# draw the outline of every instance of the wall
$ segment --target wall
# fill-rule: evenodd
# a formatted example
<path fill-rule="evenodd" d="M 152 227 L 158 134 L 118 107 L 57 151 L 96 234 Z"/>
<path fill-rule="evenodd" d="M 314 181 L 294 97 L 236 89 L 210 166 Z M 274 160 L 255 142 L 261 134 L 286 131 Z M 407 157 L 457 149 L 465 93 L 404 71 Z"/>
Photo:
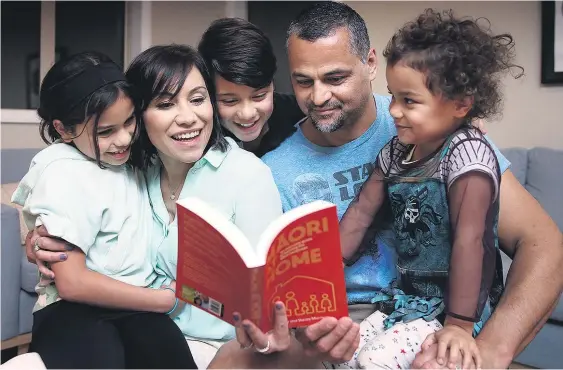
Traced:
<path fill-rule="evenodd" d="M 487 125 L 488 133 L 500 148 L 516 146 L 523 147 L 544 146 L 563 150 L 563 86 L 545 87 L 540 85 L 541 48 L 541 23 L 539 2 L 491 2 L 462 2 L 458 1 L 448 2 L 345 2 L 353 7 L 366 21 L 372 46 L 376 49 L 379 59 L 379 66 L 378 76 L 373 85 L 373 90 L 382 94 L 387 94 L 385 78 L 385 62 L 380 54 L 394 31 L 404 23 L 414 18 L 426 8 L 447 9 L 451 8 L 460 16 L 488 17 L 495 33 L 510 32 L 514 38 L 516 43 L 516 62 L 524 67 L 526 75 L 518 80 L 509 77 L 505 78 L 505 97 L 503 117 L 497 122 L 492 122 Z"/>
<path fill-rule="evenodd" d="M 160 44 L 177 43 L 187 44 L 196 47 L 202 34 L 213 20 L 226 16 L 226 1 L 189 1 L 185 2 L 167 1 L 154 1 L 152 4 L 152 45 Z"/>

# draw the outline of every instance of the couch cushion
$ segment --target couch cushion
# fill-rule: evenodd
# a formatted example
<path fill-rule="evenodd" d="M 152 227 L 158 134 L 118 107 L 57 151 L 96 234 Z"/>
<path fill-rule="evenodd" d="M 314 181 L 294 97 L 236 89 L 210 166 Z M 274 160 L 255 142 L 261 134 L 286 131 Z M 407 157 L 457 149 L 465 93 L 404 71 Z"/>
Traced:
<path fill-rule="evenodd" d="M 29 293 L 35 294 L 35 288 L 39 281 L 38 269 L 36 265 L 29 262 L 24 252 L 21 261 L 21 289 Z"/>
<path fill-rule="evenodd" d="M 2 149 L 1 152 L 2 161 L 1 172 L 1 177 L 2 183 L 6 183 L 19 182 L 27 172 L 29 169 L 31 161 L 36 154 L 43 149 L 29 149 Z"/>
<path fill-rule="evenodd" d="M 0 188 L 0 199 L 2 204 L 9 206 L 18 210 L 20 225 L 20 236 L 21 244 L 24 245 L 26 236 L 28 232 L 28 230 L 23 219 L 22 208 L 20 205 L 15 204 L 11 202 L 11 198 L 13 194 L 19 183 L 15 181 L 15 183 L 2 184 Z"/>
<path fill-rule="evenodd" d="M 528 164 L 528 150 L 521 148 L 508 148 L 500 150 L 502 153 L 511 163 L 510 169 L 520 183 L 523 185 L 526 183 L 526 179 Z"/>
<path fill-rule="evenodd" d="M 527 189 L 540 203 L 545 210 L 554 220 L 560 229 L 563 230 L 563 151 L 546 148 L 535 148 L 528 151 L 528 168 L 526 184 Z"/>

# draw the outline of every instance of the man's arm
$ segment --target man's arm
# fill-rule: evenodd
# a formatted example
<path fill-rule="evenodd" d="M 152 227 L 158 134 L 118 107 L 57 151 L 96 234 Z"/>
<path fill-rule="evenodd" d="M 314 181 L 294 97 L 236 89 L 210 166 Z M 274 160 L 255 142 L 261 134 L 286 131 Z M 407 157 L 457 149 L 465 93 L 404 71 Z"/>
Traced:
<path fill-rule="evenodd" d="M 489 365 L 488 360 L 497 360 L 500 366 L 506 367 L 533 338 L 532 333 L 544 324 L 555 306 L 563 288 L 563 275 L 559 272 L 563 262 L 563 235 L 554 222 L 535 199 L 520 184 L 510 170 L 506 170 L 501 179 L 500 202 L 499 239 L 502 251 L 514 259 L 508 274 L 505 290 L 494 313 L 477 338 L 481 348 L 492 355 L 483 358 L 485 368 Z"/>

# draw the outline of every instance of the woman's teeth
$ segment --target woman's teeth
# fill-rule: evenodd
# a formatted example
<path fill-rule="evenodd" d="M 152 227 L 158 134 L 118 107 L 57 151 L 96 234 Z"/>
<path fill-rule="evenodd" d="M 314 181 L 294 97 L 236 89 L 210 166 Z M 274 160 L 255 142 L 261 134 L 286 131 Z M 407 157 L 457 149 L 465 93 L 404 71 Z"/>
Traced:
<path fill-rule="evenodd" d="M 240 123 L 235 123 L 238 125 L 246 128 L 251 127 L 257 122 L 253 122 L 251 123 L 246 124 Z"/>
<path fill-rule="evenodd" d="M 172 136 L 173 139 L 176 140 L 188 140 L 192 139 L 200 135 L 201 130 L 197 130 L 199 131 L 195 131 Z"/>

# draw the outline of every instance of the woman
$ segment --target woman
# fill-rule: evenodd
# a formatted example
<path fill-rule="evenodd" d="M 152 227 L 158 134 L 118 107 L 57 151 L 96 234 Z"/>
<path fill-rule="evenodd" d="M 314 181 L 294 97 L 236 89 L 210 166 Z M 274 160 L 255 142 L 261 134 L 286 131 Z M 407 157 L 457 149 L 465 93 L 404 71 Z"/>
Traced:
<path fill-rule="evenodd" d="M 215 96 L 213 85 L 202 57 L 190 47 L 178 45 L 154 46 L 135 58 L 126 72 L 127 79 L 135 88 L 141 101 L 146 102 L 141 108 L 143 115 L 143 124 L 138 149 L 134 154 L 148 169 L 146 176 L 157 228 L 162 232 L 162 242 L 153 243 L 157 249 L 156 265 L 157 273 L 162 277 L 154 285 L 158 286 L 175 279 L 178 247 L 176 213 L 176 200 L 189 196 L 196 196 L 212 205 L 234 223 L 247 236 L 251 243 L 256 243 L 263 230 L 282 213 L 280 197 L 268 167 L 252 154 L 239 148 L 232 138 L 223 138 L 215 107 Z M 183 310 L 174 320 L 187 338 L 198 367 L 206 367 L 220 345 L 225 341 L 234 338 L 234 327 L 203 311 L 186 305 Z"/>
<path fill-rule="evenodd" d="M 218 109 L 222 124 L 227 130 L 228 135 L 237 139 L 242 148 L 252 152 L 259 157 L 274 149 L 295 131 L 295 124 L 305 116 L 299 107 L 294 96 L 275 92 L 273 80 L 276 69 L 276 59 L 270 41 L 262 31 L 250 22 L 239 18 L 223 18 L 213 22 L 203 35 L 198 48 L 211 72 L 216 90 Z"/>

